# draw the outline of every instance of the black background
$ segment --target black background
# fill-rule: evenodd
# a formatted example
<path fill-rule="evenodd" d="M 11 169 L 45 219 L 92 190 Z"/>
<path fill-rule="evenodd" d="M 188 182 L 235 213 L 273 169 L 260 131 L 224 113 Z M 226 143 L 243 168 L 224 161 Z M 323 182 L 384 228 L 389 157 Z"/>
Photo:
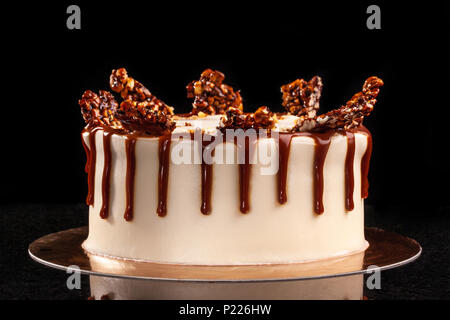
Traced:
<path fill-rule="evenodd" d="M 429 207 L 429 213 L 449 205 L 448 188 L 449 169 L 447 160 L 449 109 L 448 95 L 449 81 L 449 2 L 432 2 L 420 5 L 409 2 L 376 2 L 381 8 L 381 30 L 369 30 L 366 26 L 367 6 L 373 2 L 347 2 L 331 3 L 298 1 L 267 4 L 257 3 L 245 7 L 243 2 L 209 3 L 143 2 L 127 3 L 78 2 L 81 8 L 81 30 L 68 30 L 66 26 L 66 8 L 72 2 L 28 4 L 9 12 L 17 13 L 20 18 L 9 24 L 4 50 L 9 57 L 3 66 L 9 86 L 3 123 L 8 129 L 5 137 L 2 161 L 8 164 L 1 180 L 1 202 L 77 203 L 83 201 L 87 190 L 83 168 L 85 160 L 79 136 L 83 125 L 77 102 L 84 90 L 108 89 L 108 77 L 113 68 L 124 67 L 155 94 L 180 112 L 190 111 L 191 103 L 186 97 L 185 85 L 208 67 L 224 71 L 228 83 L 241 90 L 245 109 L 250 111 L 267 104 L 273 111 L 281 111 L 279 86 L 300 77 L 307 79 L 316 74 L 322 76 L 324 83 L 321 111 L 326 111 L 340 106 L 359 90 L 367 76 L 376 75 L 385 81 L 374 112 L 364 123 L 374 135 L 374 150 L 370 173 L 371 193 L 368 202 L 383 207 L 391 205 L 410 205 L 412 209 Z"/>
<path fill-rule="evenodd" d="M 83 123 L 77 102 L 84 90 L 108 89 L 108 78 L 112 69 L 125 66 L 131 75 L 143 83 L 155 94 L 180 112 L 190 111 L 190 102 L 186 97 L 185 85 L 208 67 L 224 71 L 228 83 L 241 90 L 246 111 L 251 111 L 264 104 L 276 111 L 281 111 L 279 86 L 300 77 L 307 79 L 318 73 L 324 82 L 321 110 L 325 112 L 341 105 L 359 90 L 367 76 L 376 75 L 385 81 L 374 112 L 364 122 L 373 134 L 374 148 L 369 177 L 371 184 L 367 210 L 367 225 L 385 228 L 417 239 L 424 248 L 423 258 L 406 269 L 387 271 L 381 292 L 368 292 L 370 298 L 414 299 L 423 298 L 439 299 L 450 297 L 449 261 L 450 173 L 447 152 L 449 141 L 450 6 L 448 1 L 431 1 L 416 3 L 409 1 L 308 2 L 302 1 L 262 3 L 146 1 L 112 2 L 62 1 L 51 3 L 39 1 L 31 3 L 18 2 L 2 11 L 2 88 L 1 125 L 3 129 L 0 188 L 0 264 L 4 273 L 0 275 L 0 298 L 85 298 L 89 294 L 85 277 L 83 292 L 69 292 L 65 287 L 65 274 L 43 268 L 27 258 L 27 245 L 36 238 L 48 233 L 87 224 L 87 208 L 83 203 L 88 189 L 84 169 L 85 158 L 80 139 Z M 81 30 L 68 30 L 66 9 L 71 3 L 81 6 Z M 367 30 L 367 6 L 375 3 L 381 7 L 381 30 Z"/>

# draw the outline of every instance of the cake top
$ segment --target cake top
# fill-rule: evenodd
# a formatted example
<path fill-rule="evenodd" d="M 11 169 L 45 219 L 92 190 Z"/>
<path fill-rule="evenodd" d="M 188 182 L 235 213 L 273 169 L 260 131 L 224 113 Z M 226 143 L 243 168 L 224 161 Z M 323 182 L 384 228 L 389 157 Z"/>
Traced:
<path fill-rule="evenodd" d="M 148 136 L 159 136 L 173 132 L 177 127 L 206 128 L 198 122 L 209 122 L 209 126 L 219 130 L 234 129 L 261 129 L 294 132 L 318 132 L 333 129 L 351 129 L 360 126 L 364 118 L 370 114 L 374 107 L 376 99 L 383 81 L 376 76 L 369 77 L 364 84 L 361 92 L 356 93 L 345 105 L 326 113 L 317 115 L 323 85 L 321 77 L 315 76 L 310 80 L 298 79 L 281 87 L 282 97 L 282 106 L 286 109 L 284 113 L 275 114 L 266 106 L 261 106 L 254 112 L 244 112 L 242 98 L 239 91 L 224 83 L 225 77 L 223 73 L 209 69 L 202 72 L 200 79 L 190 82 L 187 86 L 187 97 L 193 99 L 191 114 L 183 115 L 176 115 L 173 108 L 156 97 L 141 83 L 128 75 L 124 67 L 111 72 L 110 79 L 110 87 L 113 92 L 100 90 L 98 94 L 89 90 L 85 91 L 79 101 L 82 115 L 88 128 L 99 127 L 122 134 L 136 134 Z"/>

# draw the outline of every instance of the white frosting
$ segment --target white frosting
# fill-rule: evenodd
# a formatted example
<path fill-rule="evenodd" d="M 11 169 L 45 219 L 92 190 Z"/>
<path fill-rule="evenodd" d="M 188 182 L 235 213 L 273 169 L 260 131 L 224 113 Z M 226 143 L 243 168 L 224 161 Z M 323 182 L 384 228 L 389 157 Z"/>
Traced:
<path fill-rule="evenodd" d="M 176 129 L 172 132 L 177 133 L 184 132 L 198 128 L 202 129 L 208 133 L 214 132 L 219 125 L 220 121 L 223 116 L 221 115 L 211 115 L 213 116 L 208 116 L 204 118 L 193 117 L 187 118 L 176 117 L 174 120 L 176 124 Z"/>
<path fill-rule="evenodd" d="M 292 115 L 282 115 L 278 120 L 275 126 L 275 130 L 282 132 L 288 131 L 293 128 L 296 124 L 296 123 L 299 118 L 299 117 Z"/>
<path fill-rule="evenodd" d="M 277 200 L 277 175 L 262 175 L 260 169 L 266 166 L 258 162 L 253 165 L 250 180 L 250 211 L 243 215 L 239 209 L 239 180 L 237 164 L 213 164 L 212 213 L 206 216 L 200 212 L 201 200 L 201 164 L 170 164 L 167 198 L 167 215 L 161 218 L 156 214 L 158 191 L 158 138 L 138 138 L 136 145 L 136 171 L 134 209 L 133 221 L 124 220 L 126 159 L 123 135 L 112 135 L 111 191 L 110 213 L 108 219 L 101 219 L 99 212 L 102 201 L 103 142 L 101 130 L 95 134 L 97 148 L 94 204 L 89 211 L 89 236 L 82 246 L 87 250 L 94 253 L 117 257 L 166 263 L 215 264 L 231 265 L 236 264 L 283 263 L 325 258 L 365 250 L 363 201 L 361 197 L 361 183 L 360 164 L 367 146 L 367 135 L 355 133 L 354 184 L 354 210 L 348 213 L 345 208 L 345 182 L 344 170 L 347 146 L 346 136 L 333 135 L 324 166 L 324 189 L 323 200 L 325 211 L 321 216 L 313 212 L 313 172 L 314 140 L 309 137 L 294 137 L 292 141 L 288 164 L 287 203 L 280 205 Z M 220 115 L 204 120 L 177 120 L 178 130 L 186 130 L 181 122 L 189 122 L 212 131 L 220 119 Z M 277 123 L 281 131 L 295 123 L 296 117 L 288 116 Z M 258 149 L 268 144 L 276 145 L 272 138 L 258 139 Z M 216 152 L 235 149 L 235 145 L 228 143 L 217 147 Z M 172 149 L 179 143 L 189 143 L 193 148 L 193 142 L 179 142 L 173 141 Z M 274 152 L 272 161 L 277 161 L 278 154 Z M 85 133 L 84 139 L 89 147 L 89 142 Z"/>

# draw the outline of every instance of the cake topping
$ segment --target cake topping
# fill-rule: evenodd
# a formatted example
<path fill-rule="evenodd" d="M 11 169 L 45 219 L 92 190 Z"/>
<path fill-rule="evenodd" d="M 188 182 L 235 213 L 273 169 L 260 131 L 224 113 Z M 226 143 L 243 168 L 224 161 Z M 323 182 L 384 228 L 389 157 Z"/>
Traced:
<path fill-rule="evenodd" d="M 89 125 L 94 126 L 103 126 L 110 127 L 114 129 L 123 129 L 121 124 L 116 117 L 116 113 L 118 106 L 118 104 L 114 97 L 110 92 L 101 90 L 98 95 L 90 90 L 88 90 L 83 93 L 82 97 L 79 101 L 80 106 L 82 115 L 85 121 Z"/>
<path fill-rule="evenodd" d="M 243 113 L 243 111 L 237 108 L 232 107 L 227 109 L 226 113 L 226 117 L 222 118 L 222 120 L 219 129 L 242 129 L 246 130 L 249 129 L 265 129 L 270 130 L 275 126 L 276 120 L 276 116 L 272 113 L 268 107 L 262 106 L 253 113 Z"/>
<path fill-rule="evenodd" d="M 309 118 L 314 118 L 319 107 L 319 102 L 323 85 L 320 76 L 315 76 L 308 82 L 303 79 L 298 79 L 281 87 L 282 97 L 282 104 L 290 114 L 298 116 L 305 116 Z"/>
<path fill-rule="evenodd" d="M 97 94 L 89 90 L 85 92 L 79 102 L 84 119 L 89 127 L 100 127 L 118 130 L 123 133 L 139 133 L 156 136 L 172 132 L 176 128 L 173 108 L 157 98 L 141 83 L 128 75 L 124 67 L 112 71 L 110 78 L 110 88 L 124 100 L 118 103 L 109 91 L 101 91 Z M 322 79 L 318 76 L 314 76 L 310 81 L 298 79 L 281 87 L 282 95 L 282 104 L 290 116 L 294 118 L 295 124 L 279 130 L 285 132 L 316 132 L 331 129 L 350 129 L 360 126 L 365 116 L 369 115 L 373 109 L 379 89 L 383 85 L 383 81 L 375 76 L 367 79 L 363 86 L 362 91 L 354 95 L 344 106 L 321 115 L 317 115 L 322 88 Z M 188 97 L 193 99 L 193 109 L 190 114 L 181 116 L 202 119 L 214 114 L 223 115 L 218 129 L 273 129 L 278 121 L 277 116 L 264 106 L 253 113 L 244 113 L 240 92 L 223 83 L 225 77 L 223 73 L 207 68 L 201 75 L 199 80 L 190 82 L 187 87 Z"/>
<path fill-rule="evenodd" d="M 110 76 L 110 86 L 113 91 L 119 93 L 121 97 L 125 100 L 144 101 L 152 98 L 153 97 L 149 90 L 138 81 L 128 76 L 128 74 L 125 68 L 120 68 L 116 70 L 113 70 Z"/>
<path fill-rule="evenodd" d="M 224 114 L 228 108 L 235 108 L 243 111 L 242 99 L 239 92 L 240 91 L 234 91 L 232 87 L 223 83 L 225 77 L 223 73 L 209 69 L 207 69 L 201 73 L 200 80 L 193 81 L 187 85 L 187 98 L 194 98 L 192 114 L 198 114 L 202 112 L 209 115 L 218 114 Z"/>
<path fill-rule="evenodd" d="M 166 109 L 159 100 L 155 98 L 154 100 L 140 102 L 131 100 L 126 100 L 121 103 L 117 113 L 117 117 L 125 128 L 130 131 L 135 131 L 157 136 L 161 135 L 165 133 L 170 133 L 175 127 L 175 122 L 171 119 L 170 114 L 166 113 Z"/>
<path fill-rule="evenodd" d="M 367 79 L 364 84 L 361 92 L 356 93 L 344 106 L 313 118 L 303 117 L 298 118 L 297 125 L 292 130 L 301 132 L 308 131 L 319 131 L 329 129 L 348 129 L 355 128 L 361 125 L 364 117 L 369 115 L 372 111 L 376 102 L 376 98 L 379 92 L 379 88 L 383 85 L 383 81 L 377 77 L 373 76 Z"/>
<path fill-rule="evenodd" d="M 150 135 L 160 135 L 171 132 L 175 127 L 175 123 L 171 118 L 174 109 L 157 98 L 146 88 L 138 81 L 128 76 L 127 71 L 123 68 L 112 71 L 110 78 L 110 86 L 113 91 L 119 94 L 123 100 L 119 105 L 112 94 L 106 91 L 100 91 L 99 95 L 89 90 L 84 93 L 79 103 L 83 117 L 87 124 L 92 127 L 102 127 L 106 129 L 110 129 L 121 130 L 125 133 L 138 132 Z"/>
<path fill-rule="evenodd" d="M 317 117 L 317 125 L 315 129 L 321 129 L 323 128 L 334 129 L 338 128 L 349 129 L 357 127 L 362 124 L 364 117 L 369 115 L 372 111 L 376 102 L 376 98 L 379 92 L 379 88 L 384 84 L 382 80 L 374 76 L 372 76 L 365 81 L 361 92 L 356 93 L 346 104 L 337 109 L 324 114 Z"/>

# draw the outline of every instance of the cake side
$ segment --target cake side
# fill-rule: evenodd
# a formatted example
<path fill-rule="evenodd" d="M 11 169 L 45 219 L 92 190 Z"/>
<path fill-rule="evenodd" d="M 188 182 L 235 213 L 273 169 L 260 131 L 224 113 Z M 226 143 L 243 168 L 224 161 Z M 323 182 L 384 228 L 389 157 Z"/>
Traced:
<path fill-rule="evenodd" d="M 363 200 L 361 196 L 361 162 L 368 146 L 368 137 L 364 132 L 354 134 L 355 146 L 353 164 L 354 179 L 353 210 L 346 210 L 346 179 L 347 137 L 337 133 L 332 136 L 323 169 L 323 214 L 316 214 L 314 206 L 314 168 L 315 142 L 312 137 L 292 137 L 287 170 L 287 201 L 283 205 L 278 202 L 279 187 L 277 175 L 261 175 L 261 169 L 268 166 L 255 159 L 251 172 L 249 196 L 250 209 L 243 215 L 240 209 L 239 164 L 213 164 L 211 191 L 211 212 L 207 215 L 201 213 L 202 199 L 201 164 L 176 164 L 171 158 L 167 188 L 166 213 L 163 217 L 157 214 L 158 202 L 159 138 L 137 138 L 135 149 L 135 171 L 133 217 L 129 222 L 123 217 L 126 210 L 126 182 L 127 162 L 125 136 L 113 134 L 111 138 L 111 171 L 109 215 L 103 219 L 100 213 L 102 206 L 102 180 L 104 169 L 103 130 L 95 132 L 96 158 L 94 201 L 89 213 L 89 237 L 82 246 L 89 252 L 116 257 L 165 263 L 210 264 L 242 264 L 283 263 L 325 258 L 365 250 Z M 257 150 L 270 143 L 275 151 L 271 156 L 274 163 L 278 160 L 278 142 L 273 138 L 260 138 L 257 143 Z M 226 143 L 216 146 L 216 152 L 236 152 L 236 144 Z M 171 151 L 182 142 L 194 150 L 195 141 L 172 141 Z M 89 149 L 88 132 L 83 136 Z"/>

